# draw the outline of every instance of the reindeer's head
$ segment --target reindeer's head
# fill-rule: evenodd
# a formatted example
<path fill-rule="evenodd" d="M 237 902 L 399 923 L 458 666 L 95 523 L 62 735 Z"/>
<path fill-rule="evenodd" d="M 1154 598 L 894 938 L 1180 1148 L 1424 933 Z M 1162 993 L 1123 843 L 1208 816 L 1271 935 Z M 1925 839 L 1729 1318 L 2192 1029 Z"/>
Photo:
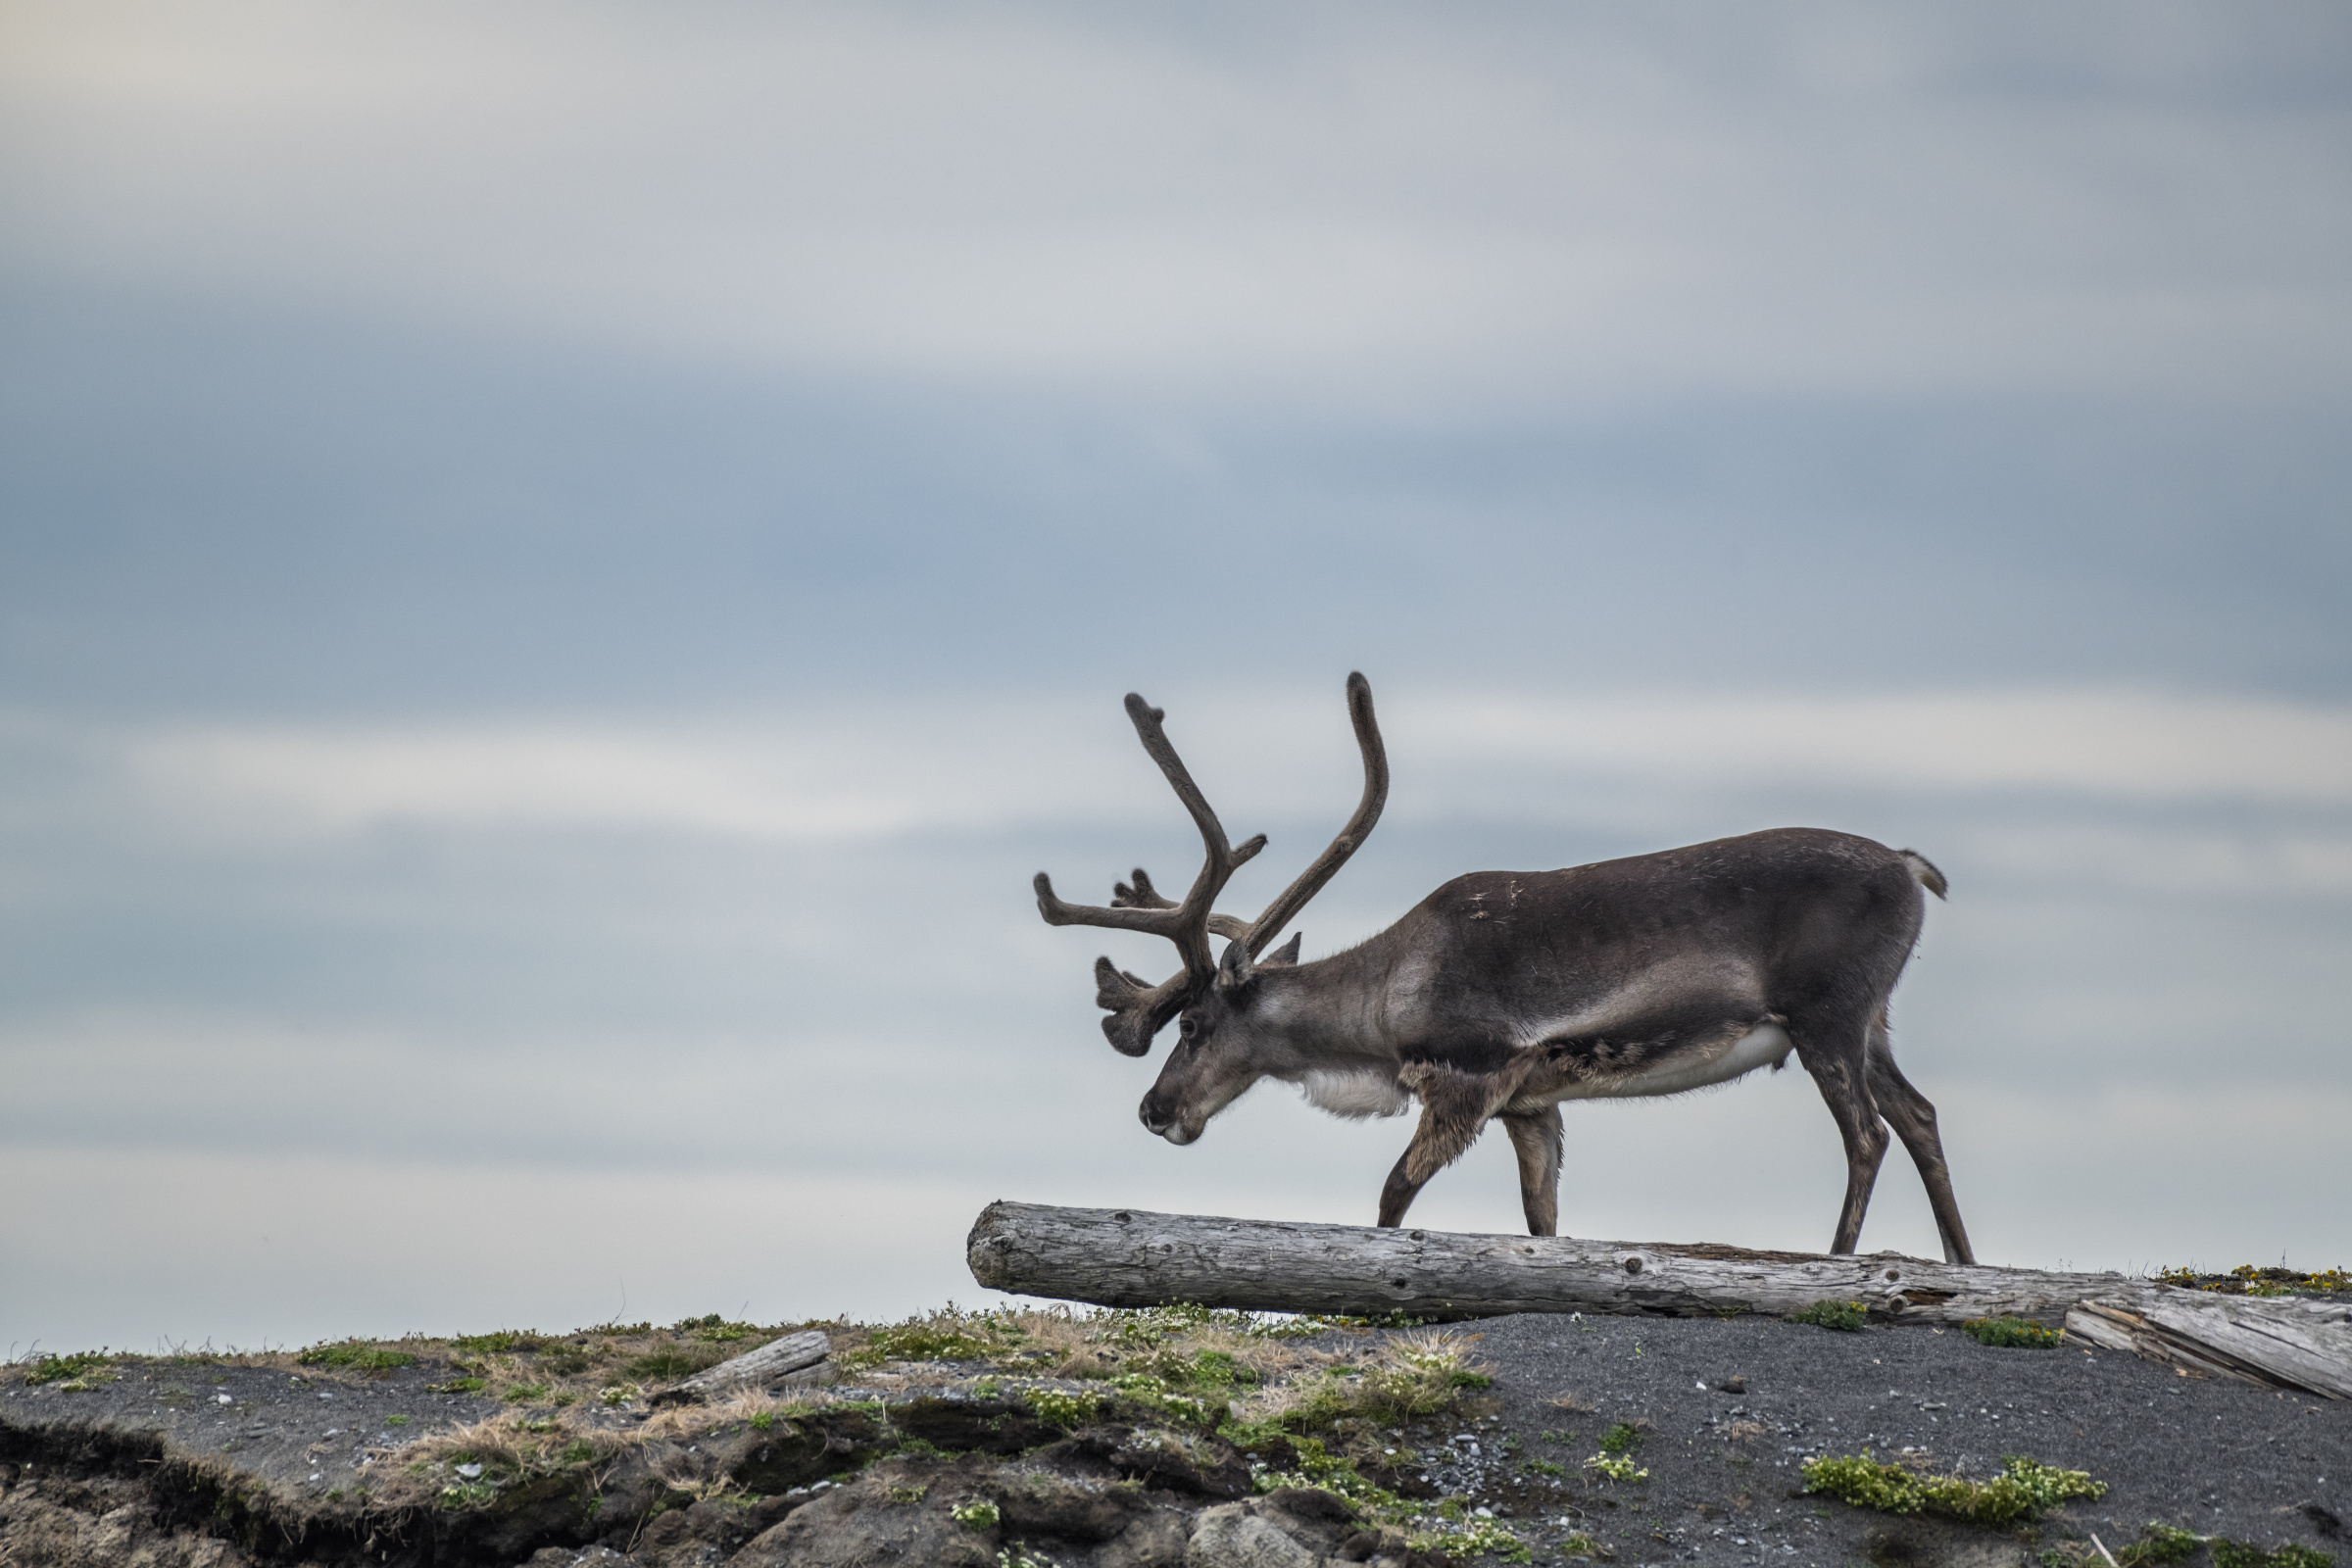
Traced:
<path fill-rule="evenodd" d="M 1208 1118 L 1232 1102 L 1259 1076 L 1233 1039 L 1253 999 L 1259 969 L 1297 961 L 1298 939 L 1262 960 L 1256 956 L 1333 876 L 1373 827 L 1386 801 L 1387 767 L 1366 680 L 1355 672 L 1348 680 L 1348 706 L 1366 774 L 1363 795 L 1351 819 L 1319 858 L 1253 923 L 1213 911 L 1212 905 L 1234 872 L 1266 846 L 1262 834 L 1234 847 L 1163 732 L 1164 713 L 1131 693 L 1125 705 L 1145 748 L 1165 775 L 1203 837 L 1205 863 L 1181 904 L 1160 897 L 1140 867 L 1131 883 L 1116 884 L 1110 906 L 1079 906 L 1060 902 L 1043 871 L 1034 880 L 1042 916 L 1052 925 L 1079 924 L 1158 933 L 1176 944 L 1184 970 L 1156 987 L 1116 967 L 1106 956 L 1097 959 L 1098 1004 L 1110 1013 L 1102 1028 L 1116 1050 L 1140 1057 L 1165 1023 L 1181 1015 L 1181 1040 L 1139 1112 L 1147 1127 L 1180 1145 L 1196 1141 Z M 1222 960 L 1211 958 L 1211 934 L 1230 939 Z"/>

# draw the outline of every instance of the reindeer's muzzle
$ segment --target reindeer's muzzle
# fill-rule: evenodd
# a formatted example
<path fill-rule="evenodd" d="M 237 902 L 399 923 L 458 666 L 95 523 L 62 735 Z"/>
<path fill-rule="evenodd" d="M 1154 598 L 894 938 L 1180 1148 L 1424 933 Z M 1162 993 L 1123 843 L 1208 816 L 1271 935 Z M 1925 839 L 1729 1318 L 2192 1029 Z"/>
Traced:
<path fill-rule="evenodd" d="M 1181 1147 L 1197 1141 L 1202 1129 L 1199 1127 L 1185 1127 L 1175 1115 L 1156 1111 L 1150 1097 L 1139 1106 L 1139 1118 L 1149 1132 L 1164 1138 L 1172 1144 Z"/>

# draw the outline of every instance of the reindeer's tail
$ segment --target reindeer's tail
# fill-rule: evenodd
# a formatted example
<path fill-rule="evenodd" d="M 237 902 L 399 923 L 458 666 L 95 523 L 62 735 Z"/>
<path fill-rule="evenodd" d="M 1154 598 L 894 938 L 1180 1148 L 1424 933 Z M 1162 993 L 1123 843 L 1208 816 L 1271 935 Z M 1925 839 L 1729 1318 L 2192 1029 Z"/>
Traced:
<path fill-rule="evenodd" d="M 1898 852 L 1917 881 L 1941 901 L 1947 896 L 1948 884 L 1944 876 L 1933 863 L 1913 850 L 1905 849 Z"/>

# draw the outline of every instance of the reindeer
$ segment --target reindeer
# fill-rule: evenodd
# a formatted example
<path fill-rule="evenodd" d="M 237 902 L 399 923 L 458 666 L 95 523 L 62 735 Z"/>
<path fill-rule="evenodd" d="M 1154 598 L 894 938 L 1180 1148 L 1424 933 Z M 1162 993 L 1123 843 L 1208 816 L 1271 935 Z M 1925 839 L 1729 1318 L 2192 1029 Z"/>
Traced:
<path fill-rule="evenodd" d="M 1781 828 L 1652 854 L 1545 872 L 1474 872 L 1446 882 L 1387 930 L 1328 958 L 1299 962 L 1301 936 L 1264 951 L 1365 840 L 1385 806 L 1389 771 L 1366 679 L 1352 673 L 1346 689 L 1366 781 L 1356 811 L 1316 860 L 1252 922 L 1211 908 L 1233 873 L 1266 847 L 1262 834 L 1234 846 L 1162 730 L 1164 713 L 1131 693 L 1125 705 L 1143 745 L 1191 815 L 1205 845 L 1204 863 L 1180 903 L 1160 896 L 1140 867 L 1103 907 L 1064 904 L 1042 871 L 1033 883 L 1045 921 L 1160 934 L 1176 945 L 1184 969 L 1155 986 L 1101 957 L 1095 967 L 1104 1034 L 1120 1053 L 1141 1057 L 1169 1020 L 1179 1019 L 1179 1041 L 1138 1112 L 1146 1128 L 1181 1147 L 1197 1141 L 1210 1119 L 1264 1077 L 1298 1084 L 1318 1107 L 1348 1119 L 1400 1114 L 1418 1099 L 1421 1122 L 1380 1195 L 1378 1225 L 1396 1227 L 1421 1189 L 1499 1119 L 1514 1146 L 1528 1231 L 1553 1236 L 1563 1149 L 1562 1101 L 1674 1095 L 1783 1065 L 1792 1049 L 1817 1085 L 1844 1142 L 1848 1182 L 1831 1251 L 1853 1252 L 1892 1124 L 1924 1179 L 1948 1263 L 1973 1263 L 1930 1102 L 1898 1071 L 1890 1048 L 1886 1004 L 1923 924 L 1923 887 L 1942 898 L 1946 880 L 1924 857 L 1827 829 Z"/>

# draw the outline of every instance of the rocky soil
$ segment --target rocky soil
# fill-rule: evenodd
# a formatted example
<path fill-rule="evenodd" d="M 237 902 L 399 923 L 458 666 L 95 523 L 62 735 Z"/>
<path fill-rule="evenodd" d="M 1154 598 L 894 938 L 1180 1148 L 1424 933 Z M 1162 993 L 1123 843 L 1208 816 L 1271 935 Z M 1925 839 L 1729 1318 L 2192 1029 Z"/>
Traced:
<path fill-rule="evenodd" d="M 2352 1489 L 2352 1406 L 2178 1376 L 2146 1362 L 2073 1349 L 1988 1348 L 1953 1331 L 1871 1325 L 1851 1334 L 1770 1320 L 1504 1317 L 1444 1331 L 1337 1328 L 1290 1341 L 1143 1314 L 1025 1315 L 873 1330 L 835 1324 L 835 1384 L 664 1404 L 662 1392 L 695 1367 L 781 1333 L 703 1320 L 669 1331 L 626 1330 L 389 1347 L 406 1365 L 307 1365 L 292 1356 L 131 1358 L 0 1370 L 0 1564 L 215 1568 L 608 1564 L 617 1568 L 816 1568 L 893 1562 L 1001 1568 L 1304 1568 L 1344 1561 L 1402 1568 L 1498 1560 L 1780 1564 L 2102 1565 L 2155 1521 L 2204 1537 L 2185 1568 L 2310 1568 L 2341 1552 Z M 2003 1531 L 1853 1507 L 1802 1489 L 1807 1459 L 1867 1451 L 1939 1472 L 1988 1478 L 2009 1453 L 2089 1473 L 2106 1491 Z"/>

